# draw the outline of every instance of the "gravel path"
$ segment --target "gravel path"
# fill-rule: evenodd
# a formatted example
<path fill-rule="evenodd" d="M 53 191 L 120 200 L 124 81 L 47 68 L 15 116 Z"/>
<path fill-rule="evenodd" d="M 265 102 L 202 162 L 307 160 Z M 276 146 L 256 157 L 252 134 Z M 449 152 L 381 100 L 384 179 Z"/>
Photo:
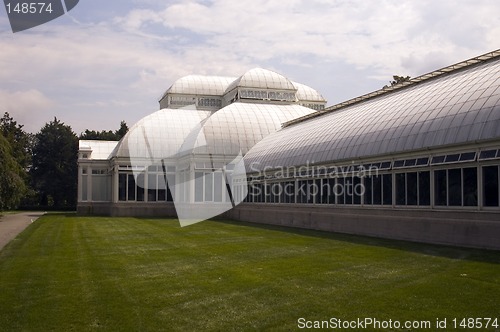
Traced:
<path fill-rule="evenodd" d="M 0 250 L 20 233 L 29 225 L 34 221 L 44 214 L 44 212 L 22 212 L 24 213 L 11 214 L 0 217 Z"/>

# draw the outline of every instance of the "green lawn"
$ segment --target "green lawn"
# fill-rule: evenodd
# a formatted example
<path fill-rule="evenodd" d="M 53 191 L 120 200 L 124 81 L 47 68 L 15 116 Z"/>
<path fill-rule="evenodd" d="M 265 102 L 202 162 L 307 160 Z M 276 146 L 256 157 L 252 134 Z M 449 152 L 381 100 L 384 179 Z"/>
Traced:
<path fill-rule="evenodd" d="M 148 331 L 171 330 L 188 331 L 211 330 L 297 330 L 299 317 L 309 320 L 326 320 L 335 317 L 345 320 L 369 317 L 385 320 L 434 320 L 448 318 L 448 328 L 453 318 L 478 317 L 500 317 L 500 253 L 485 251 L 434 246 L 226 221 L 207 221 L 183 228 L 174 220 L 92 217 L 78 217 L 72 214 L 49 214 L 39 219 L 0 252 L 0 330 L 5 331 L 79 331 L 92 330 Z"/>

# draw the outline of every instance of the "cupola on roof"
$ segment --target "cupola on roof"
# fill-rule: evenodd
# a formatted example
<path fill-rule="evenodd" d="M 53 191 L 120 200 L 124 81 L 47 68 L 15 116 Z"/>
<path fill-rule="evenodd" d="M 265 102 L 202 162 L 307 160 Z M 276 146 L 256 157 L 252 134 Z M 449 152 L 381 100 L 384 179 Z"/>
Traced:
<path fill-rule="evenodd" d="M 282 75 L 272 71 L 260 68 L 255 68 L 248 71 L 237 79 L 227 88 L 226 92 L 230 91 L 237 87 L 241 87 L 263 89 L 290 90 L 296 90 L 296 89 L 292 82 L 288 79 Z"/>

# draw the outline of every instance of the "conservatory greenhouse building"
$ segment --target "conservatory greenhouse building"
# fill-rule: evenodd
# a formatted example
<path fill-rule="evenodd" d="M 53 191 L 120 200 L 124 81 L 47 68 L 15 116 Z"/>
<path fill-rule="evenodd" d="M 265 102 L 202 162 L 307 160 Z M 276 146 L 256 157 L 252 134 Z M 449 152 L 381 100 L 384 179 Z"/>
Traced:
<path fill-rule="evenodd" d="M 84 214 L 102 214 L 120 216 L 178 216 L 180 220 L 200 220 L 221 214 L 239 220 L 364 235 L 443 244 L 500 249 L 500 51 L 494 51 L 333 106 L 325 108 L 325 101 L 317 91 L 274 72 L 262 69 L 253 69 L 238 77 L 187 76 L 176 81 L 160 99 L 160 110 L 140 120 L 120 142 L 80 141 L 78 212 Z"/>

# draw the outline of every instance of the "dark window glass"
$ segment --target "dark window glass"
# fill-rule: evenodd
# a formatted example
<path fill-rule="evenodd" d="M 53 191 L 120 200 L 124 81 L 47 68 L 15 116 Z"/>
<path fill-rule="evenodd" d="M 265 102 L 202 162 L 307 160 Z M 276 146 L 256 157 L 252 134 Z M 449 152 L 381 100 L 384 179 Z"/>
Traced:
<path fill-rule="evenodd" d="M 372 178 L 373 182 L 373 204 L 377 205 L 381 205 L 382 203 L 382 177 L 381 175 L 377 175 Z"/>
<path fill-rule="evenodd" d="M 380 166 L 380 169 L 389 169 L 391 166 L 391 162 L 389 161 L 387 162 L 382 162 Z"/>
<path fill-rule="evenodd" d="M 296 199 L 295 192 L 295 181 L 290 181 L 292 182 L 288 182 L 287 195 L 289 198 L 289 203 L 295 203 Z"/>
<path fill-rule="evenodd" d="M 373 204 L 372 199 L 372 176 L 369 176 L 364 178 L 365 195 L 364 196 L 364 204 Z"/>
<path fill-rule="evenodd" d="M 396 185 L 396 205 L 405 205 L 406 203 L 406 188 L 405 173 L 399 173 L 395 175 Z"/>
<path fill-rule="evenodd" d="M 137 185 L 136 183 L 137 191 L 137 201 L 144 201 L 144 197 L 145 177 L 143 173 L 142 173 L 138 175 L 137 180 Z"/>
<path fill-rule="evenodd" d="M 459 159 L 460 158 L 460 154 L 449 154 L 451 155 L 447 155 L 445 161 L 447 163 L 453 162 L 457 162 Z"/>
<path fill-rule="evenodd" d="M 420 158 L 418 159 L 417 160 L 417 166 L 424 166 L 428 164 L 429 160 L 429 158 Z"/>
<path fill-rule="evenodd" d="M 486 151 L 481 151 L 480 154 L 479 159 L 488 159 L 495 158 L 497 150 L 484 150 Z"/>
<path fill-rule="evenodd" d="M 476 156 L 476 152 L 469 152 L 467 153 L 462 153 L 460 156 L 460 161 L 474 161 Z"/>
<path fill-rule="evenodd" d="M 463 202 L 464 206 L 477 206 L 478 202 L 477 195 L 477 168 L 473 167 L 474 168 L 463 168 Z"/>
<path fill-rule="evenodd" d="M 353 183 L 353 179 L 349 177 L 350 178 L 345 178 L 345 189 L 344 187 L 345 195 L 345 204 L 352 204 L 353 202 L 353 192 L 354 188 Z"/>
<path fill-rule="evenodd" d="M 125 174 L 119 174 L 119 201 L 126 201 L 127 183 L 127 175 Z"/>
<path fill-rule="evenodd" d="M 285 189 L 287 182 L 282 182 L 279 184 L 280 188 L 280 202 L 283 203 L 288 203 L 286 195 Z"/>
<path fill-rule="evenodd" d="M 406 161 L 403 160 L 397 160 L 393 162 L 395 163 L 394 164 L 393 167 L 395 168 L 399 168 L 404 166 L 404 162 Z"/>
<path fill-rule="evenodd" d="M 447 205 L 447 185 L 446 170 L 439 170 L 434 172 L 434 176 L 435 198 L 435 205 L 442 206 Z"/>
<path fill-rule="evenodd" d="M 419 172 L 419 205 L 430 205 L 430 172 L 428 171 L 421 171 L 423 172 Z"/>
<path fill-rule="evenodd" d="M 345 183 L 345 179 L 343 178 L 338 178 L 337 181 L 337 185 L 336 190 L 337 200 L 338 204 L 345 204 L 345 190 L 346 192 Z"/>
<path fill-rule="evenodd" d="M 307 184 L 308 192 L 307 203 L 309 204 L 313 204 L 314 202 L 314 198 L 317 193 L 317 190 L 319 190 L 319 188 L 315 188 L 314 181 L 315 180 L 308 180 Z"/>
<path fill-rule="evenodd" d="M 417 165 L 416 164 L 416 159 L 409 159 L 405 161 L 405 167 L 409 167 Z"/>
<path fill-rule="evenodd" d="M 306 203 L 307 201 L 307 181 L 303 180 L 302 180 L 297 183 L 299 184 L 298 191 L 298 203 Z"/>
<path fill-rule="evenodd" d="M 324 204 L 328 203 L 329 190 L 329 186 L 327 178 L 322 180 L 316 180 L 318 185 L 320 189 L 320 198 L 319 202 L 317 199 L 317 203 L 321 203 Z"/>
<path fill-rule="evenodd" d="M 131 201 L 135 201 L 135 196 L 136 198 L 135 192 L 135 188 L 136 188 L 134 175 L 130 174 L 128 176 L 128 193 L 127 200 Z"/>
<path fill-rule="evenodd" d="M 383 204 L 386 205 L 392 205 L 392 175 L 390 174 L 384 174 L 382 179 L 383 183 Z"/>
<path fill-rule="evenodd" d="M 445 156 L 443 155 L 441 156 L 436 156 L 432 158 L 431 164 L 439 164 L 444 162 L 445 158 Z"/>
<path fill-rule="evenodd" d="M 271 186 L 268 184 L 267 184 L 264 186 L 265 190 L 265 197 L 263 201 L 263 202 L 268 203 L 272 202 L 271 201 Z"/>
<path fill-rule="evenodd" d="M 329 186 L 328 191 L 329 189 L 328 203 L 331 204 L 335 204 L 335 196 L 336 198 L 335 191 L 336 190 L 335 179 L 333 178 L 329 179 L 328 180 L 328 184 Z"/>
<path fill-rule="evenodd" d="M 484 188 L 483 197 L 483 206 L 499 206 L 499 185 L 498 166 L 484 166 L 483 169 L 483 184 Z"/>
<path fill-rule="evenodd" d="M 411 173 L 407 173 L 406 178 L 407 200 L 407 205 L 417 205 L 418 186 L 417 181 L 417 173 L 415 172 L 409 172 Z"/>
<path fill-rule="evenodd" d="M 361 196 L 363 193 L 363 188 L 361 185 L 361 178 L 356 176 L 354 177 L 353 178 L 353 203 L 356 204 L 361 204 Z"/>
<path fill-rule="evenodd" d="M 448 172 L 448 186 L 449 206 L 462 206 L 462 174 L 461 169 L 449 169 Z"/>

